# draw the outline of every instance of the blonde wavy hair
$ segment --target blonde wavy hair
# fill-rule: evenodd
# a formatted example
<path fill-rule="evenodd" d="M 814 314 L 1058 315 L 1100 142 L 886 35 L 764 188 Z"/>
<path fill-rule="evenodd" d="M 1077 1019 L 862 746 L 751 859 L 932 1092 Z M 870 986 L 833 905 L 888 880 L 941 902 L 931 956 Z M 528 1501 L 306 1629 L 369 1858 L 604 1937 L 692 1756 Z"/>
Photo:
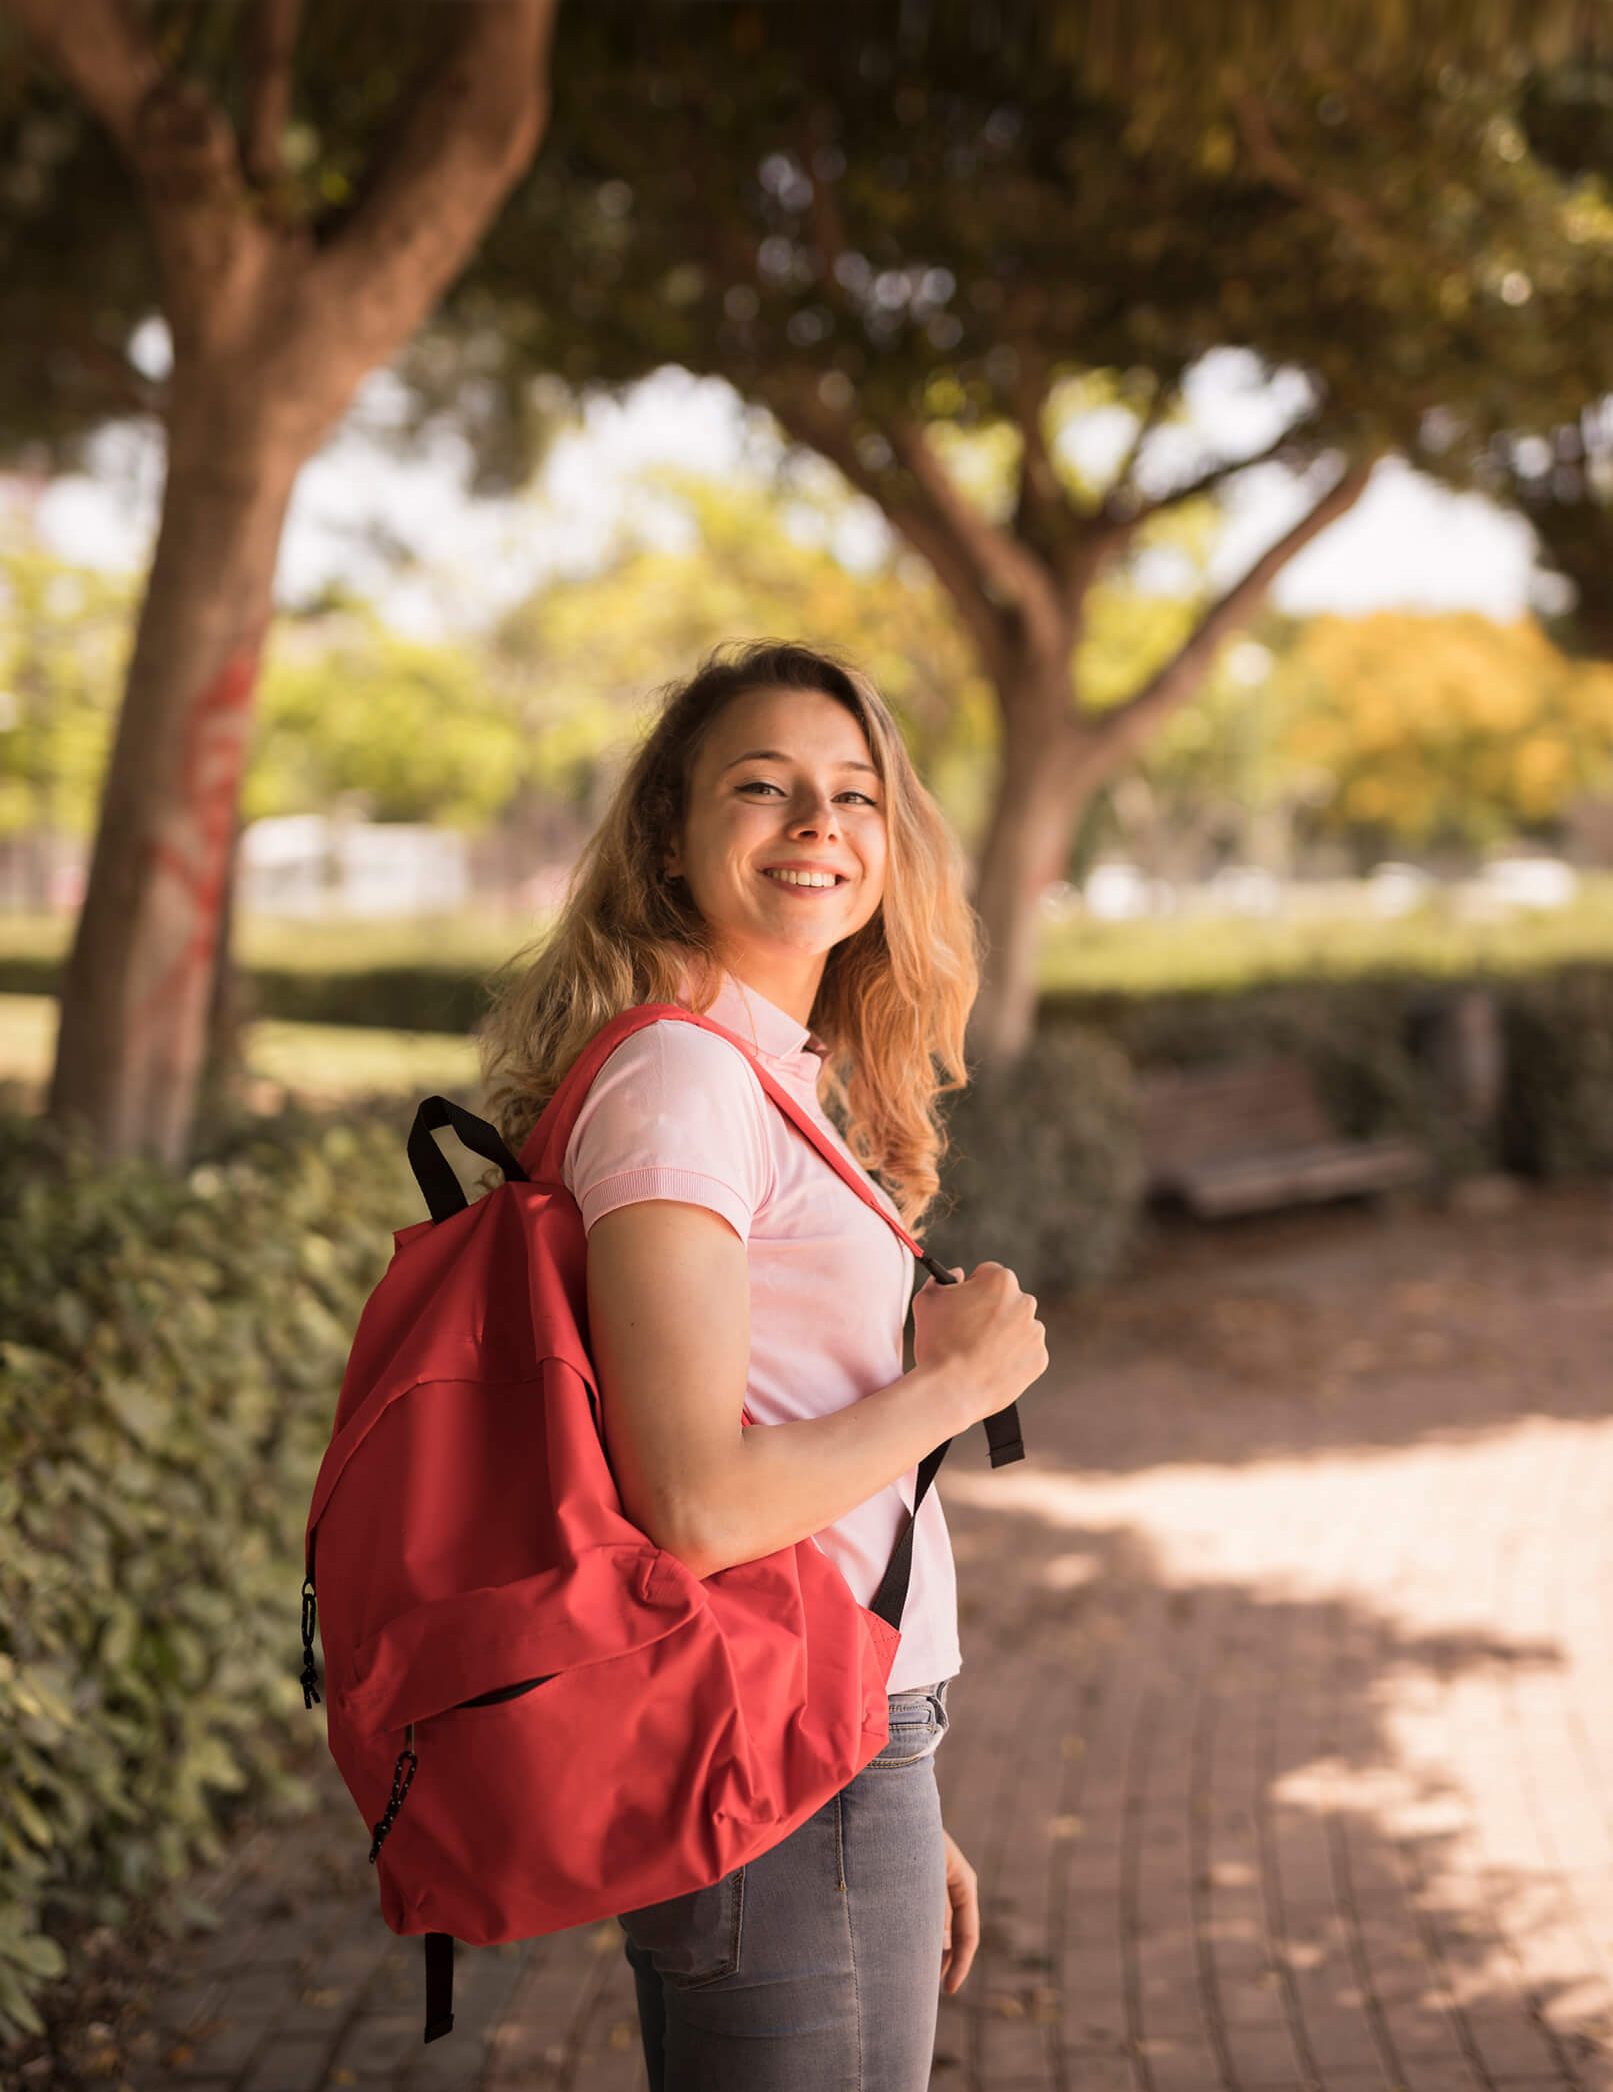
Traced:
<path fill-rule="evenodd" d="M 568 1069 L 597 1031 L 621 1011 L 644 1002 L 674 1002 L 687 972 L 687 1006 L 703 1014 L 721 988 L 717 943 L 682 882 L 666 879 L 667 848 L 682 834 L 694 761 L 717 716 L 735 699 L 755 691 L 781 689 L 828 694 L 857 717 L 884 788 L 888 862 L 881 905 L 867 924 L 829 950 L 809 1026 L 829 1047 L 818 1089 L 860 1163 L 883 1180 L 906 1225 L 914 1227 L 935 1196 L 946 1137 L 935 1100 L 967 1083 L 963 1035 L 979 984 L 980 933 L 966 896 L 964 859 L 947 822 L 914 770 L 894 719 L 867 674 L 833 653 L 784 640 L 714 648 L 691 677 L 660 692 L 660 710 L 574 871 L 563 910 L 550 935 L 512 960 L 480 1035 L 486 1104 L 511 1148 L 520 1148 Z"/>

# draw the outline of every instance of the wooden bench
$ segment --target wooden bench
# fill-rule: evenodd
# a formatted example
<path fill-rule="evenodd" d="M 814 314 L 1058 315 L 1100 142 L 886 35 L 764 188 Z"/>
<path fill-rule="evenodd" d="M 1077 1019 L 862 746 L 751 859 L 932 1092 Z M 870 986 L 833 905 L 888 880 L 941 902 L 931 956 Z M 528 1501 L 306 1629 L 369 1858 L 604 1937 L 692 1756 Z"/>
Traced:
<path fill-rule="evenodd" d="M 1149 1192 L 1179 1198 L 1198 1216 L 1211 1218 L 1414 1185 L 1428 1177 L 1431 1159 L 1417 1144 L 1398 1138 L 1359 1140 L 1341 1136 L 1326 1117 L 1307 1068 L 1297 1060 L 1275 1056 L 1143 1076 L 1140 1085 L 1140 1119 Z"/>

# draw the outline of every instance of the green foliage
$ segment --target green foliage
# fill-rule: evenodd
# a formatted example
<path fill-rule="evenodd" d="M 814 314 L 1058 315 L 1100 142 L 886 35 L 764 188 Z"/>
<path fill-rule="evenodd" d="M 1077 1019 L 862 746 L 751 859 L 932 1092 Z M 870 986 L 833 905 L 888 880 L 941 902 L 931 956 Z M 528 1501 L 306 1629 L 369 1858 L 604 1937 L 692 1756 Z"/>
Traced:
<path fill-rule="evenodd" d="M 451 1030 L 389 1029 L 268 1019 L 253 1022 L 245 1035 L 240 1073 L 226 1087 L 264 1109 L 271 1108 L 279 1091 L 316 1106 L 404 1094 L 414 1098 L 440 1092 L 479 1109 L 480 1077 L 476 1040 Z M 55 998 L 0 993 L 0 1112 L 13 1094 L 18 1109 L 45 1098 L 60 1014 Z"/>
<path fill-rule="evenodd" d="M 1309 1067 L 1332 1117 L 1343 1131 L 1361 1136 L 1399 1130 L 1429 1141 L 1455 1165 L 1465 1149 L 1447 1119 L 1416 1052 L 1417 1026 L 1438 1000 L 1438 992 L 1416 976 L 1381 974 L 1342 980 L 1286 980 L 1232 988 L 1185 990 L 1140 996 L 1067 993 L 1044 998 L 1041 1013 L 1044 1028 L 1089 1027 L 1102 1033 L 1139 1069 L 1189 1067 L 1274 1054 L 1299 1058 Z"/>
<path fill-rule="evenodd" d="M 1511 1166 L 1549 1177 L 1613 1172 L 1613 970 L 1581 965 L 1510 986 L 1505 1003 L 1505 1040 L 1509 1072 L 1502 1132 L 1504 1156 Z"/>
<path fill-rule="evenodd" d="M 126 583 L 49 555 L 28 535 L 12 535 L 0 547 L 0 837 L 48 827 L 82 835 L 91 831 L 129 641 L 130 599 Z"/>
<path fill-rule="evenodd" d="M 487 1007 L 488 993 L 482 979 L 450 965 L 424 963 L 411 966 L 347 970 L 329 973 L 291 967 L 253 971 L 249 976 L 254 1004 L 259 1014 L 305 1025 L 321 1023 L 464 1034 Z"/>
<path fill-rule="evenodd" d="M 1475 29 L 1466 63 L 1443 63 L 1422 39 L 1282 35 L 1276 21 L 1228 43 L 1183 11 L 1174 57 L 1121 88 L 1096 56 L 1151 34 L 1113 9 L 1100 40 L 1058 29 L 1055 10 L 984 37 L 969 9 L 935 9 L 914 26 L 877 13 L 852 27 L 836 13 L 705 6 L 563 15 L 555 71 L 565 85 L 545 147 L 426 346 L 443 397 L 458 343 L 475 342 L 477 387 L 500 390 L 516 423 L 532 372 L 560 372 L 570 384 L 619 383 L 667 361 L 726 375 L 752 398 L 808 397 L 859 422 L 860 465 L 892 514 L 915 494 L 881 429 L 906 412 L 996 429 L 1011 454 L 1026 411 L 1059 375 L 1140 373 L 1170 385 L 1214 344 L 1248 345 L 1269 364 L 1294 363 L 1319 380 L 1320 408 L 1301 441 L 1420 451 L 1438 429 L 1445 457 L 1472 465 L 1497 432 L 1554 426 L 1607 389 L 1606 333 L 1591 317 L 1613 299 L 1613 231 L 1532 147 L 1523 114 L 1530 69 Z M 1219 47 L 1237 60 L 1182 63 L 1187 49 Z"/>
<path fill-rule="evenodd" d="M 1548 830 L 1577 796 L 1605 787 L 1613 767 L 1613 669 L 1566 660 L 1532 619 L 1503 626 L 1475 614 L 1437 618 L 1385 612 L 1362 619 L 1314 618 L 1273 675 L 1278 763 L 1315 779 L 1310 818 L 1317 827 L 1422 847 L 1443 843 L 1486 844 L 1515 834 Z"/>
<path fill-rule="evenodd" d="M 1234 992 L 1271 983 L 1358 978 L 1381 973 L 1445 981 L 1485 974 L 1522 977 L 1577 963 L 1606 964 L 1613 956 L 1613 877 L 1586 873 L 1576 903 L 1558 910 L 1508 912 L 1492 918 L 1467 912 L 1457 897 L 1442 896 L 1401 916 L 1292 912 L 1268 920 L 1183 914 L 1151 920 L 1108 922 L 1077 919 L 1050 926 L 1043 942 L 1039 977 L 1044 993 L 1111 993 L 1130 997 L 1204 991 Z"/>
<path fill-rule="evenodd" d="M 773 489 L 745 479 L 722 483 L 688 474 L 659 473 L 651 483 L 682 508 L 690 526 L 687 544 L 630 546 L 593 578 L 547 586 L 505 618 L 496 637 L 500 671 L 528 691 L 524 715 L 533 784 L 581 799 L 607 776 L 640 726 L 651 694 L 723 639 L 786 635 L 842 649 L 871 674 L 898 716 L 917 765 L 967 834 L 984 818 L 983 778 L 995 746 L 989 691 L 947 599 L 921 561 L 902 554 L 857 572 L 833 548 L 851 507 L 829 473 L 808 471 Z"/>
<path fill-rule="evenodd" d="M 1169 721 L 1134 765 L 1112 784 L 1090 842 L 1115 840 L 1151 876 L 1185 881 L 1201 877 L 1220 859 L 1293 867 L 1306 846 L 1324 839 L 1344 842 L 1363 866 L 1389 854 L 1440 852 L 1460 863 L 1511 837 L 1553 837 L 1577 799 L 1606 790 L 1613 773 L 1613 672 L 1564 654 L 1534 618 L 1502 624 L 1477 614 L 1431 615 L 1384 612 L 1360 618 L 1263 619 L 1257 638 L 1225 649 L 1199 700 Z"/>
<path fill-rule="evenodd" d="M 1044 1032 L 1069 1027 L 1100 1032 L 1139 1069 L 1191 1066 L 1276 1054 L 1298 1057 L 1310 1068 L 1332 1120 L 1348 1134 L 1403 1133 L 1425 1144 L 1446 1181 L 1476 1170 L 1502 1168 L 1544 1179 L 1613 1172 L 1613 968 L 1604 961 L 1515 974 L 1471 973 L 1443 980 L 1389 969 L 1352 978 L 1274 980 L 1240 987 L 1212 986 L 1149 994 L 1062 993 L 1044 997 L 1040 1012 Z M 1459 992 L 1469 987 L 1485 988 L 1498 1002 L 1506 1057 L 1497 1125 L 1481 1133 L 1462 1122 L 1429 1050 L 1433 1033 Z"/>
<path fill-rule="evenodd" d="M 419 1216 L 419 1199 L 403 1159 L 403 1120 L 397 1112 L 335 1124 L 260 1121 L 227 1137 L 182 1181 L 142 1164 L 106 1170 L 35 1123 L 0 1119 L 0 1169 L 9 1190 L 0 1225 L 0 1729 L 0 2033 L 39 2030 L 29 1995 L 62 1966 L 50 1929 L 53 1912 L 113 1923 L 196 1864 L 221 1856 L 220 1827 L 233 1807 L 291 1791 L 281 1749 L 294 1724 L 309 1722 L 297 1682 L 302 1529 L 356 1315 L 389 1256 L 388 1231 Z"/>
<path fill-rule="evenodd" d="M 942 1170 L 943 1202 L 927 1231 L 926 1246 L 942 1263 L 967 1269 L 985 1258 L 1009 1266 L 1026 1290 L 1050 1297 L 1095 1285 L 1118 1267 L 1129 1247 L 1141 1200 L 1144 1175 L 1130 1065 L 1113 1041 L 1076 1023 L 1041 1029 L 1011 1073 L 996 1077 L 977 1075 L 969 1088 L 950 1101 L 947 1114 L 949 1148 Z"/>
<path fill-rule="evenodd" d="M 19 22 L 0 17 L 0 248 L 7 284 L 6 327 L 0 331 L 0 451 L 36 464 L 41 445 L 62 462 L 78 456 L 85 436 L 109 419 L 162 411 L 163 387 L 147 380 L 128 352 L 140 322 L 160 310 L 162 288 L 139 185 L 105 128 L 37 55 Z M 282 177 L 266 207 L 307 226 L 310 239 L 326 237 L 350 214 L 358 188 L 422 71 L 437 55 L 446 8 L 377 9 L 370 0 L 331 0 L 300 19 Z M 136 15 L 177 77 L 201 84 L 240 128 L 253 83 L 253 12 L 232 7 L 195 9 L 182 0 L 149 0 Z"/>
<path fill-rule="evenodd" d="M 525 754 L 520 726 L 508 699 L 490 683 L 486 663 L 464 646 L 422 644 L 387 632 L 372 618 L 339 620 L 337 630 L 281 628 L 261 683 L 252 756 L 243 792 L 243 818 L 323 809 L 345 795 L 358 794 L 372 817 L 384 821 L 430 821 L 478 829 L 508 805 L 521 779 Z"/>

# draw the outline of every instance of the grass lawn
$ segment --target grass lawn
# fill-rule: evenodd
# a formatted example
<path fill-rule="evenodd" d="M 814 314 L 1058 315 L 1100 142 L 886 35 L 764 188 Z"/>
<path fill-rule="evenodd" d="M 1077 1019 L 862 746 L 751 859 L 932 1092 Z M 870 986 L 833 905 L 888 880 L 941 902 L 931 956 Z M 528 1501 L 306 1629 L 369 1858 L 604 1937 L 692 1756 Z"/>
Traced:
<path fill-rule="evenodd" d="M 341 972 L 395 965 L 437 964 L 458 970 L 492 972 L 545 929 L 546 917 L 470 913 L 375 920 L 315 919 L 239 916 L 234 924 L 235 956 L 244 966 Z M 71 937 L 73 917 L 0 913 L 0 956 L 51 959 L 64 958 Z"/>
<path fill-rule="evenodd" d="M 1526 972 L 1574 961 L 1613 961 L 1613 874 L 1583 875 L 1575 903 L 1557 910 L 1509 910 L 1485 917 L 1455 895 L 1441 894 L 1402 917 L 1344 913 L 1298 896 L 1290 913 L 1269 919 L 1186 913 L 1173 917 L 1112 923 L 1079 917 L 1046 926 L 1041 955 L 1041 986 L 1044 991 L 1150 993 L 1197 988 L 1239 988 L 1263 981 L 1350 977 L 1383 969 L 1429 977 Z"/>
<path fill-rule="evenodd" d="M 1454 893 L 1443 893 L 1403 917 L 1381 917 L 1329 907 L 1325 895 L 1300 892 L 1286 915 L 1266 920 L 1203 913 L 1121 923 L 1078 916 L 1044 925 L 1040 980 L 1044 991 L 1154 993 L 1187 988 L 1234 989 L 1263 981 L 1356 975 L 1386 968 L 1427 977 L 1531 970 L 1576 960 L 1613 962 L 1613 873 L 1584 875 L 1574 904 L 1552 911 L 1513 910 L 1482 918 Z M 476 1094 L 476 1056 L 469 1040 L 442 1033 L 314 1025 L 262 1019 L 248 1035 L 251 1077 L 319 1100 L 378 1092 L 426 1094 L 438 1088 L 469 1102 Z M 542 927 L 536 919 L 464 915 L 379 922 L 243 920 L 237 928 L 237 951 L 245 964 L 336 972 L 388 965 L 430 965 L 485 974 L 509 958 Z M 49 997 L 0 995 L 0 1079 L 35 1094 L 48 1077 L 57 1011 Z M 49 959 L 65 951 L 71 920 L 0 914 L 0 953 Z"/>
<path fill-rule="evenodd" d="M 1438 977 L 1458 973 L 1527 970 L 1571 960 L 1613 960 L 1613 873 L 1583 874 L 1575 903 L 1557 910 L 1510 910 L 1485 919 L 1451 891 L 1398 918 L 1343 911 L 1325 893 L 1298 889 L 1287 913 L 1268 920 L 1198 913 L 1111 923 L 1080 915 L 1044 924 L 1040 982 L 1044 989 L 1146 992 L 1194 986 L 1234 986 L 1272 977 L 1337 976 L 1388 968 Z M 236 929 L 236 954 L 246 966 L 339 973 L 388 966 L 429 966 L 484 975 L 504 964 L 546 927 L 539 917 L 469 914 L 364 922 L 241 918 Z M 51 959 L 65 953 L 72 920 L 0 914 L 0 955 Z"/>
<path fill-rule="evenodd" d="M 473 1042 L 443 1034 L 311 1025 L 262 1020 L 248 1034 L 248 1074 L 254 1082 L 286 1088 L 315 1103 L 368 1093 L 395 1092 L 424 1096 L 438 1090 L 474 1107 L 479 1092 L 477 1058 Z M 57 1024 L 57 1003 L 46 997 L 0 996 L 0 1082 L 17 1084 L 36 1103 L 48 1078 Z"/>

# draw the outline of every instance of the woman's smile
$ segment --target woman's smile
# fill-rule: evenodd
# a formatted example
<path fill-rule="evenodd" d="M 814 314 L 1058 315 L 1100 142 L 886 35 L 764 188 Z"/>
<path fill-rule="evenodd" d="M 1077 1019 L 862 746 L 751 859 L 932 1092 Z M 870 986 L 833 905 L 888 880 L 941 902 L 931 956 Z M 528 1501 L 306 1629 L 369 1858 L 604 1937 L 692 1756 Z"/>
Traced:
<path fill-rule="evenodd" d="M 690 898 L 715 935 L 727 966 L 751 986 L 806 1022 L 828 952 L 874 917 L 883 898 L 888 846 L 883 782 L 856 714 L 826 692 L 765 688 L 735 699 L 717 721 L 693 766 L 682 833 L 670 854 L 668 869 L 686 880 Z"/>

